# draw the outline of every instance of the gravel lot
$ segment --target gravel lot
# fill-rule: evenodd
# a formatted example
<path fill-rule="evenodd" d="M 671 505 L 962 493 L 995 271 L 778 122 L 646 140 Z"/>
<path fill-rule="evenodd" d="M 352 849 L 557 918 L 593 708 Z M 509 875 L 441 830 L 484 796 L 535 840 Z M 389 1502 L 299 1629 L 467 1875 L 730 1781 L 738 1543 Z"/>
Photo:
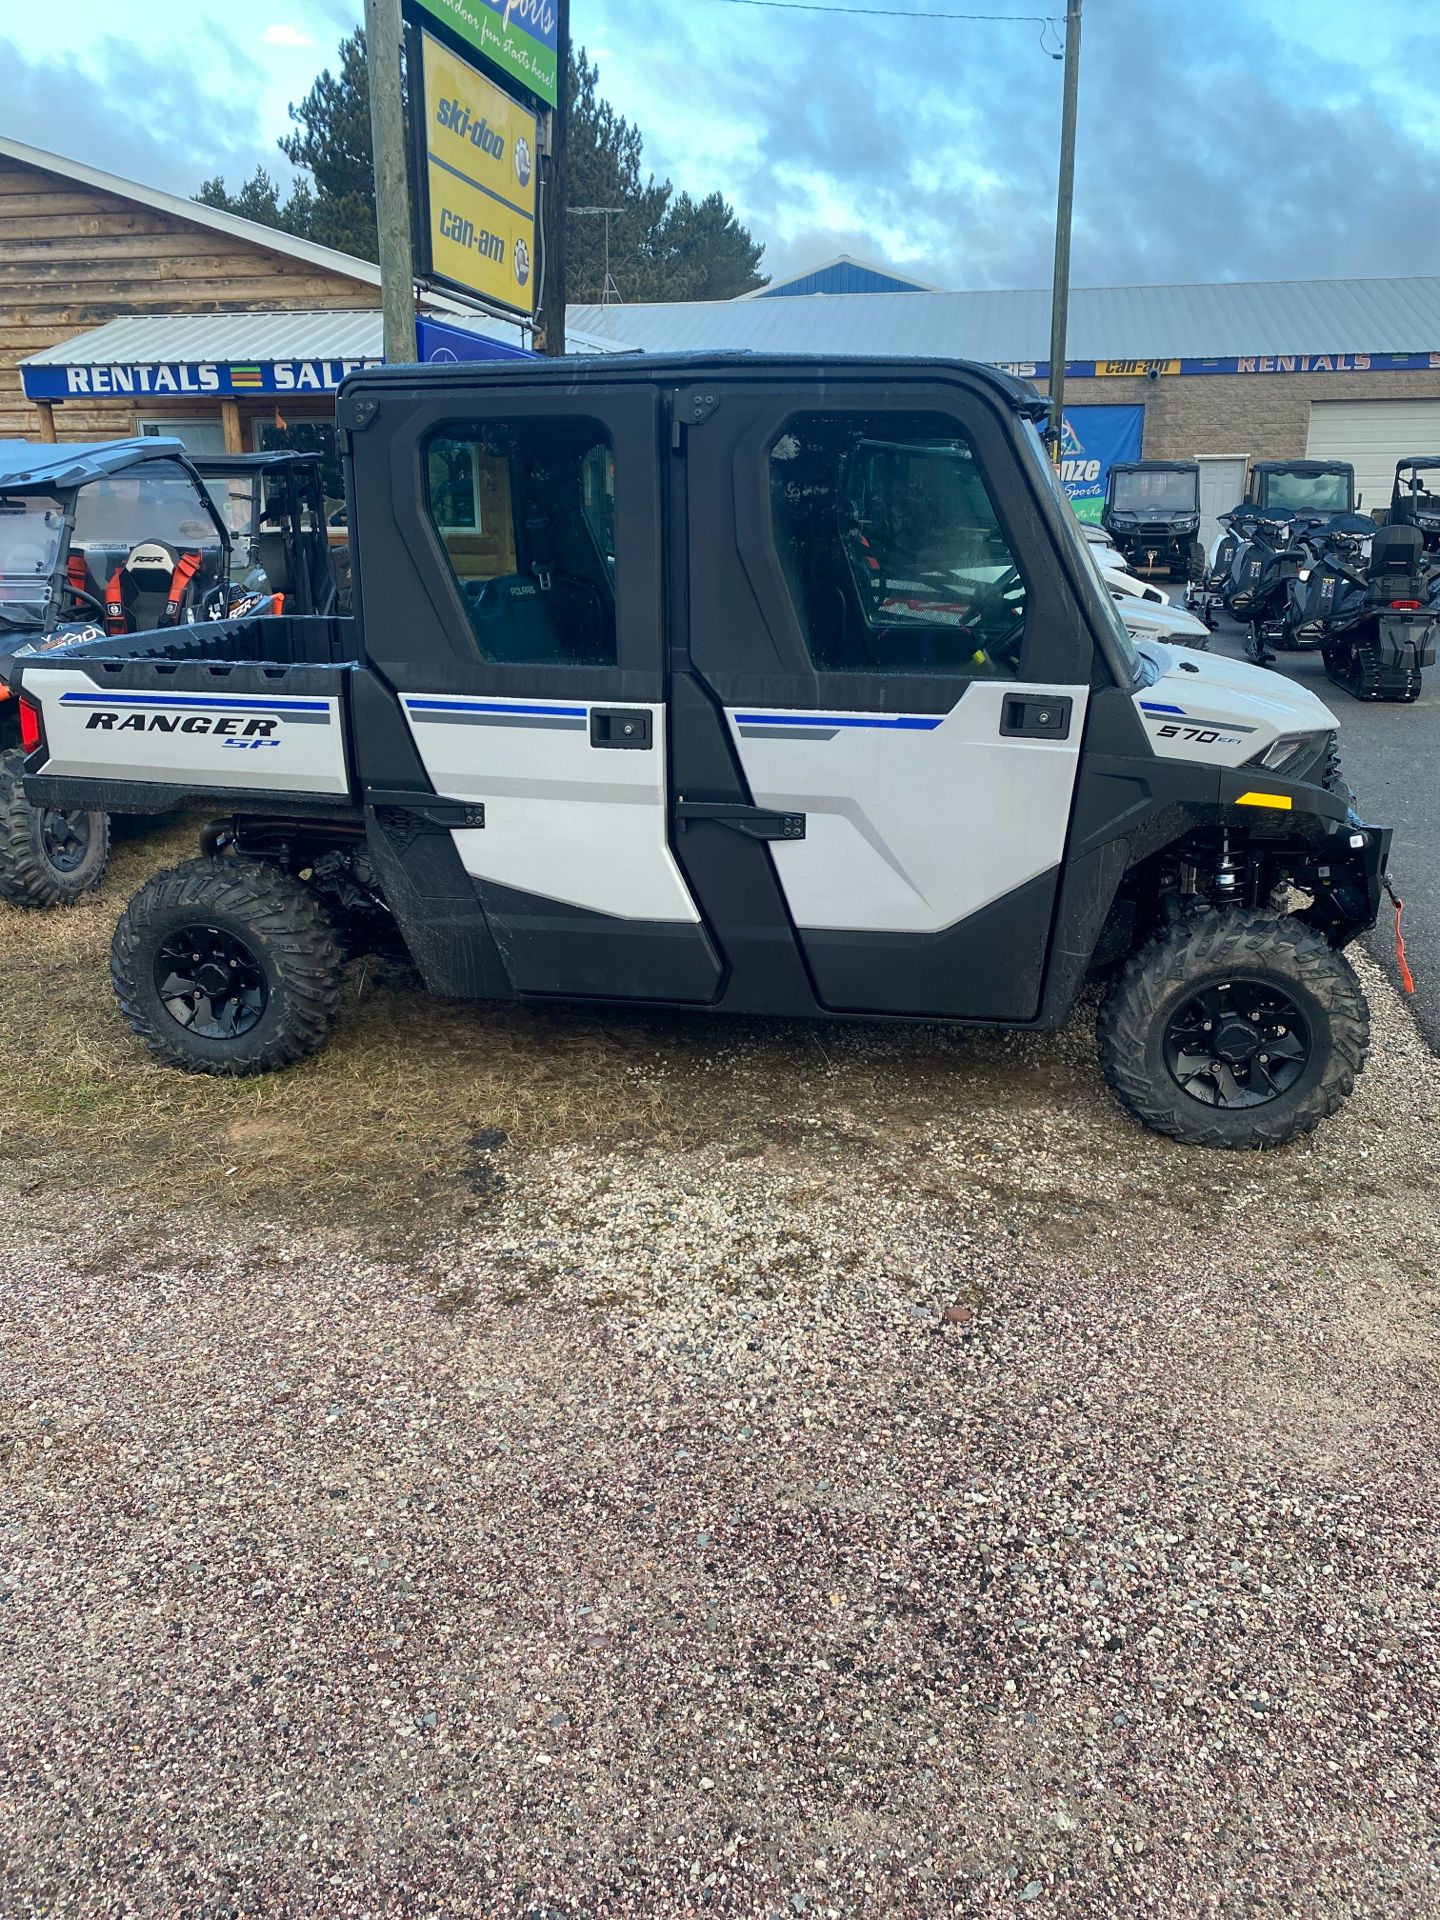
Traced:
<path fill-rule="evenodd" d="M 369 1227 L 307 1230 L 218 1211 L 131 1211 L 11 1181 L 2 1220 L 4 1833 L 6 1914 L 941 1915 L 1062 1904 L 1079 1914 L 1436 1913 L 1436 1315 L 1440 1308 L 1440 1068 L 1375 966 L 1359 957 L 1377 1021 L 1373 1060 L 1351 1105 L 1309 1141 L 1262 1159 L 1186 1151 L 1120 1123 L 1092 1065 L 1089 1025 L 1006 1043 L 1076 1094 L 1017 1089 L 988 1110 L 876 1137 L 827 1096 L 824 1070 L 735 1145 L 520 1151 L 481 1131 L 471 1144 L 472 1211 L 378 1246 Z M 820 1041 L 884 1052 L 886 1035 Z"/>

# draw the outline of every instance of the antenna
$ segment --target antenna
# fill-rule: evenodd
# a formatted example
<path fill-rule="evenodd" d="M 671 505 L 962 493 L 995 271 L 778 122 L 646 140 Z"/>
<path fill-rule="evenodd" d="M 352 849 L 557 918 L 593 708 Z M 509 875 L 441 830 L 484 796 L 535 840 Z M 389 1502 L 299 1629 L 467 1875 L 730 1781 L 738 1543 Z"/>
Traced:
<path fill-rule="evenodd" d="M 624 213 L 626 209 L 615 207 L 568 207 L 567 214 L 605 216 L 605 263 L 601 302 L 602 306 L 610 304 L 612 299 L 616 304 L 623 304 L 623 299 L 611 274 L 610 265 L 610 218 Z"/>

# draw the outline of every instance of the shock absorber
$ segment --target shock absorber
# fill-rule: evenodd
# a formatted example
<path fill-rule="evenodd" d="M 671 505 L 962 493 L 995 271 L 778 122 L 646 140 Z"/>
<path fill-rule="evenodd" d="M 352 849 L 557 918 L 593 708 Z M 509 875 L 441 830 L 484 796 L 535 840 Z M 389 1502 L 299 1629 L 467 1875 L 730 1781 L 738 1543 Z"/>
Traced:
<path fill-rule="evenodd" d="M 1244 860 L 1232 853 L 1229 831 L 1225 828 L 1222 832 L 1221 856 L 1213 875 L 1213 885 L 1216 903 L 1222 906 L 1240 901 L 1245 867 Z"/>

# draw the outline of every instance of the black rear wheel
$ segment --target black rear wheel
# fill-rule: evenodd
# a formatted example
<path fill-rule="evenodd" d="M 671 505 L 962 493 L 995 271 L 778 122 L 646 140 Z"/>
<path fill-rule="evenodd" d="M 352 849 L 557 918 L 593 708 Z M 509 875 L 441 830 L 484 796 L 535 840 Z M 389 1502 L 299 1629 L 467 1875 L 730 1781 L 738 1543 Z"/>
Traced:
<path fill-rule="evenodd" d="M 1345 958 L 1294 916 L 1203 909 L 1185 917 L 1134 953 L 1113 978 L 1097 1024 L 1102 1070 L 1122 1102 L 1146 1125 L 1188 1143 L 1244 1149 L 1280 1145 L 1313 1127 L 1347 1098 L 1368 1051 L 1369 1011 L 1358 981 Z"/>
<path fill-rule="evenodd" d="M 108 860 L 109 820 L 104 811 L 43 809 L 32 806 L 25 798 L 22 784 L 24 753 L 18 748 L 0 755 L 0 897 L 16 905 L 36 908 L 71 904 L 100 882 Z"/>
<path fill-rule="evenodd" d="M 294 1063 L 322 1045 L 340 1007 L 342 956 L 327 915 L 309 892 L 278 869 L 256 862 L 218 858 L 195 860 L 155 876 L 133 896 L 117 926 L 112 945 L 111 978 L 123 1012 L 157 1058 L 190 1071 L 243 1075 L 275 1070 Z"/>

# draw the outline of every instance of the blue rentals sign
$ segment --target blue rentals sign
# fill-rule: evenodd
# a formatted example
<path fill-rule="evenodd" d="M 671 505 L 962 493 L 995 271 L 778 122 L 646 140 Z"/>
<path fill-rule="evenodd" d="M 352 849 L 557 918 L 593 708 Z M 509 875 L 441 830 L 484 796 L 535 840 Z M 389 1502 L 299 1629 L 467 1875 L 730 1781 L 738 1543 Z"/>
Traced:
<path fill-rule="evenodd" d="M 1113 463 L 1140 460 L 1145 406 L 1139 405 L 1078 405 L 1064 410 L 1059 477 L 1078 519 L 1098 525 L 1103 506 L 1108 468 Z"/>

